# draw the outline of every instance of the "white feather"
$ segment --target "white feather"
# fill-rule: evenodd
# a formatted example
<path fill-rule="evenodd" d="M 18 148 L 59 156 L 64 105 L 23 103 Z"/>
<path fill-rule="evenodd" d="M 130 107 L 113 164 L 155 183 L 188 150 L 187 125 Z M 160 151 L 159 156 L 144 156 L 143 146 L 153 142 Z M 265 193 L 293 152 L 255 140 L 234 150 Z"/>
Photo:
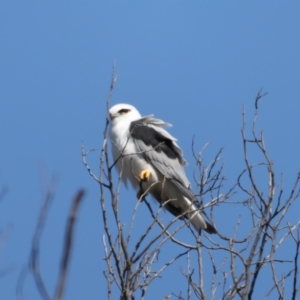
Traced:
<path fill-rule="evenodd" d="M 110 125 L 109 134 L 112 145 L 112 149 L 113 159 L 118 161 L 116 165 L 119 173 L 126 186 L 128 181 L 132 184 L 136 190 L 140 187 L 139 174 L 147 168 L 151 173 L 150 180 L 146 182 L 142 182 L 142 187 L 143 191 L 148 191 L 158 201 L 163 204 L 170 199 L 175 199 L 168 202 L 164 207 L 176 216 L 186 213 L 185 217 L 188 218 L 196 230 L 204 229 L 210 232 L 214 232 L 214 227 L 205 221 L 194 204 L 195 198 L 190 189 L 190 184 L 186 176 L 184 169 L 186 162 L 182 157 L 182 151 L 176 143 L 177 140 L 165 130 L 162 128 L 171 125 L 161 120 L 153 118 L 153 116 L 142 117 L 134 106 L 127 104 L 118 104 L 109 109 L 110 119 Z M 168 157 L 163 151 L 158 152 L 150 145 L 146 145 L 142 140 L 134 139 L 129 131 L 131 123 L 138 120 L 145 126 L 150 127 L 160 134 L 166 139 L 171 141 L 175 150 L 179 156 L 176 159 Z"/>

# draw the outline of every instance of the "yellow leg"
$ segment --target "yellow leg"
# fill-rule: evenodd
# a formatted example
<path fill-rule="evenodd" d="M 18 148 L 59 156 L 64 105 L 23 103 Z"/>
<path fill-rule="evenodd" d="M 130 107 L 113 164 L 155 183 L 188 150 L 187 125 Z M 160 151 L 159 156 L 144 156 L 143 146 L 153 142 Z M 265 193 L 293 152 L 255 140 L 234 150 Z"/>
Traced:
<path fill-rule="evenodd" d="M 145 194 L 143 198 L 141 198 L 145 191 L 143 191 L 142 186 L 142 182 L 149 181 L 151 175 L 151 171 L 148 169 L 143 170 L 139 175 L 140 183 L 140 189 L 137 193 L 137 197 L 139 200 L 140 198 L 142 202 L 143 200 L 146 195 Z"/>
<path fill-rule="evenodd" d="M 142 171 L 139 175 L 139 179 L 142 181 L 148 181 L 150 179 L 151 171 L 148 169 L 146 169 Z"/>

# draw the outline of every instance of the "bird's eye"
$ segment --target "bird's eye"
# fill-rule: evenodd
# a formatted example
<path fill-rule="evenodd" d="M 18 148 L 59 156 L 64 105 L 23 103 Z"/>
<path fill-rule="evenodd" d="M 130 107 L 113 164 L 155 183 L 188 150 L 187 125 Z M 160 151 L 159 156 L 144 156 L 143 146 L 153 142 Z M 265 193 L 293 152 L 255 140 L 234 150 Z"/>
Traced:
<path fill-rule="evenodd" d="M 120 115 L 121 114 L 125 114 L 129 112 L 131 110 L 127 109 L 123 109 L 119 110 Z"/>

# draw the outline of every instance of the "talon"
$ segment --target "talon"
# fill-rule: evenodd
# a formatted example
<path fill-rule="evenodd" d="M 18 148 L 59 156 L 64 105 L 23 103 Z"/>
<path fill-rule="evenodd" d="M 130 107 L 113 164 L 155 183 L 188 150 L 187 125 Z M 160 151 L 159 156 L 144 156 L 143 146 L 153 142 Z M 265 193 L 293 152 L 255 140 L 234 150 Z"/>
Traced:
<path fill-rule="evenodd" d="M 142 196 L 145 192 L 142 187 L 142 182 L 150 181 L 149 180 L 151 175 L 151 171 L 148 169 L 143 170 L 139 175 L 140 183 L 140 188 L 137 193 L 137 198 L 141 201 L 143 201 L 146 196 L 145 194 L 142 198 Z"/>
<path fill-rule="evenodd" d="M 146 169 L 142 171 L 139 175 L 139 179 L 142 181 L 148 181 L 150 179 L 151 171 L 148 169 Z"/>

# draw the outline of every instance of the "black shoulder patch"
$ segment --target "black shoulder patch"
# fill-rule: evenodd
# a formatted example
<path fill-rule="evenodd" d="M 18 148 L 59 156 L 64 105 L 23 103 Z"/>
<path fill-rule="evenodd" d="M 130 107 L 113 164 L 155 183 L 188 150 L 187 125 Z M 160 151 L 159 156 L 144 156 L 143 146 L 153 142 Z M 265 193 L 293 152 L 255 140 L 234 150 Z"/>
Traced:
<path fill-rule="evenodd" d="M 165 153 L 166 156 L 171 159 L 178 159 L 182 164 L 182 159 L 180 154 L 176 148 L 171 140 L 165 137 L 161 134 L 152 128 L 138 121 L 131 122 L 130 129 L 130 131 L 132 138 L 141 140 L 148 146 L 152 146 L 154 150 L 160 153 L 161 152 Z"/>

